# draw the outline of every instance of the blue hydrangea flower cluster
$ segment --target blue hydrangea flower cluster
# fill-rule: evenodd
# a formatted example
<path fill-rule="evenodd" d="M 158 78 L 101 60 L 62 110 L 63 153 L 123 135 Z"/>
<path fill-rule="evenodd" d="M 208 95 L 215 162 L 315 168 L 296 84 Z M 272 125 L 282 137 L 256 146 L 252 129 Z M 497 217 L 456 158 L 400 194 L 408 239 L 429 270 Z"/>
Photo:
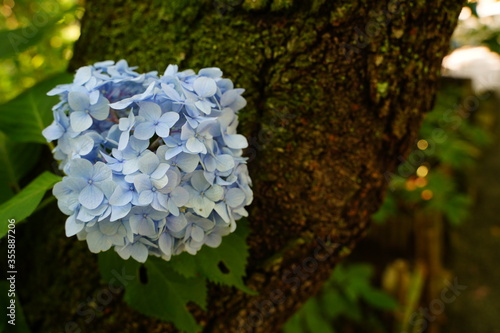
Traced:
<path fill-rule="evenodd" d="M 205 68 L 196 73 L 191 70 L 179 72 L 177 66 L 169 65 L 161 77 L 155 72 L 139 74 L 123 60 L 117 62 L 107 61 L 80 68 L 76 73 L 73 83 L 58 86 L 47 94 L 60 96 L 60 102 L 53 107 L 54 122 L 42 132 L 48 141 L 58 140 L 53 152 L 66 176 L 54 188 L 53 193 L 57 197 L 59 208 L 68 216 L 65 227 L 67 237 L 77 235 L 78 239 L 87 241 L 90 251 L 97 253 L 113 247 L 123 259 L 131 258 L 144 263 L 149 255 L 159 256 L 166 260 L 184 251 L 194 255 L 205 244 L 212 247 L 219 246 L 222 237 L 234 231 L 238 218 L 248 215 L 245 207 L 253 201 L 251 182 L 242 152 L 247 145 L 247 138 L 237 133 L 238 111 L 246 105 L 242 89 L 235 89 L 231 80 L 223 78 L 220 68 Z"/>

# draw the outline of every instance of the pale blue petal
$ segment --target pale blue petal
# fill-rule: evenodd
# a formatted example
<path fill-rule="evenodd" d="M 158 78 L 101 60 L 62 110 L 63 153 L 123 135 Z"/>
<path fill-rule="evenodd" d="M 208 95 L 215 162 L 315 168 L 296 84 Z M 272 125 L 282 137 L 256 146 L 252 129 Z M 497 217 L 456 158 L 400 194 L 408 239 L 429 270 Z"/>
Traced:
<path fill-rule="evenodd" d="M 127 188 L 121 186 L 117 186 L 114 191 L 109 200 L 110 205 L 117 206 L 123 206 L 131 202 L 133 197 L 133 192 L 131 191 Z"/>
<path fill-rule="evenodd" d="M 205 192 L 205 196 L 209 199 L 215 202 L 222 200 L 224 196 L 224 191 L 222 187 L 216 184 L 212 186 Z"/>
<path fill-rule="evenodd" d="M 206 153 L 206 148 L 204 144 L 194 137 L 192 137 L 188 139 L 186 143 L 186 147 L 190 152 L 195 153 Z"/>
<path fill-rule="evenodd" d="M 170 128 L 174 126 L 175 124 L 179 119 L 179 114 L 175 112 L 167 112 L 161 116 L 159 120 L 160 122 L 165 124 Z"/>
<path fill-rule="evenodd" d="M 106 98 L 101 96 L 96 104 L 90 106 L 90 113 L 95 119 L 99 120 L 103 120 L 109 117 L 109 102 Z"/>
<path fill-rule="evenodd" d="M 59 139 L 65 132 L 65 130 L 60 124 L 55 121 L 53 123 L 42 131 L 42 135 L 46 138 L 48 142 Z"/>
<path fill-rule="evenodd" d="M 166 225 L 169 230 L 174 232 L 177 233 L 183 230 L 187 225 L 187 221 L 185 216 L 183 215 L 182 215 L 174 217 L 172 216 L 167 217 L 167 223 Z"/>
<path fill-rule="evenodd" d="M 134 159 L 132 160 L 125 160 L 123 164 L 123 174 L 128 175 L 138 171 L 139 167 L 138 163 L 138 159 Z"/>
<path fill-rule="evenodd" d="M 108 236 L 111 236 L 117 233 L 119 229 L 122 224 L 119 222 L 115 223 L 107 220 L 98 223 L 99 230 L 104 234 Z"/>
<path fill-rule="evenodd" d="M 162 164 L 159 164 L 155 171 L 150 174 L 151 178 L 154 179 L 158 180 L 163 178 L 167 173 L 167 172 L 170 167 L 169 165 L 165 163 L 160 163 Z M 167 180 L 168 182 L 168 177 Z"/>
<path fill-rule="evenodd" d="M 194 208 L 195 213 L 203 217 L 208 217 L 214 208 L 215 207 L 215 203 L 209 199 L 205 197 L 197 197 L 193 198 Z"/>
<path fill-rule="evenodd" d="M 194 241 L 198 242 L 202 242 L 204 238 L 205 234 L 203 229 L 197 226 L 193 226 L 191 233 L 191 237 Z"/>
<path fill-rule="evenodd" d="M 93 185 L 88 185 L 83 189 L 78 198 L 79 202 L 85 207 L 89 209 L 93 209 L 98 207 L 102 202 L 104 198 L 104 194 L 103 193 L 100 189 Z"/>
<path fill-rule="evenodd" d="M 71 129 L 76 132 L 78 133 L 86 130 L 92 126 L 92 117 L 87 113 L 83 111 L 75 111 L 77 112 L 72 112 L 70 115 Z"/>
<path fill-rule="evenodd" d="M 140 243 L 135 243 L 135 244 L 128 246 L 129 250 L 130 256 L 139 262 L 143 263 L 147 260 L 148 254 L 148 250 L 146 246 L 144 244 Z"/>
<path fill-rule="evenodd" d="M 153 122 L 158 120 L 161 116 L 161 110 L 160 106 L 155 103 L 151 102 L 140 102 L 139 105 L 140 109 L 139 110 L 139 116 L 140 116 L 147 120 L 145 121 L 149 121 Z"/>
<path fill-rule="evenodd" d="M 152 203 L 154 199 L 154 193 L 150 190 L 141 191 L 138 199 L 139 204 L 142 205 L 147 205 Z"/>
<path fill-rule="evenodd" d="M 205 68 L 201 69 L 198 73 L 198 75 L 213 78 L 220 78 L 223 74 L 223 73 L 219 68 L 215 67 L 210 67 L 212 68 Z"/>
<path fill-rule="evenodd" d="M 144 122 L 137 125 L 134 131 L 134 135 L 137 139 L 144 140 L 149 140 L 155 133 L 155 127 L 153 123 L 151 122 Z"/>
<path fill-rule="evenodd" d="M 215 158 L 217 171 L 218 170 L 222 172 L 227 171 L 233 169 L 235 165 L 234 160 L 234 159 L 231 155 L 227 154 L 223 154 L 221 155 L 220 155 Z"/>
<path fill-rule="evenodd" d="M 196 191 L 200 192 L 204 191 L 208 189 L 210 185 L 205 178 L 202 171 L 195 171 L 192 176 L 190 180 L 191 184 Z"/>
<path fill-rule="evenodd" d="M 170 128 L 167 124 L 160 122 L 155 127 L 156 134 L 160 137 L 165 138 L 169 136 L 170 132 Z"/>
<path fill-rule="evenodd" d="M 110 179 L 112 175 L 112 173 L 109 167 L 105 164 L 101 162 L 96 162 L 96 163 L 93 168 L 92 179 L 95 182 L 99 182 Z"/>
<path fill-rule="evenodd" d="M 127 147 L 129 140 L 130 135 L 128 131 L 124 131 L 126 132 L 121 133 L 118 146 L 118 150 L 123 150 Z"/>
<path fill-rule="evenodd" d="M 112 244 L 109 239 L 106 235 L 104 235 L 98 231 L 96 231 L 88 234 L 86 239 L 89 249 L 92 253 L 98 253 L 102 251 L 106 251 L 110 249 L 112 245 Z"/>
<path fill-rule="evenodd" d="M 187 123 L 183 125 L 181 129 L 181 140 L 185 141 L 192 137 L 196 134 L 195 132 L 188 123 Z"/>
<path fill-rule="evenodd" d="M 189 199 L 189 194 L 187 190 L 181 187 L 177 187 L 171 192 L 170 197 L 171 195 L 171 201 L 173 201 L 177 207 L 181 207 L 186 205 L 188 203 Z"/>
<path fill-rule="evenodd" d="M 171 214 L 175 216 L 179 216 L 180 212 L 180 211 L 177 205 L 174 203 L 172 199 L 169 199 L 167 202 L 167 207 L 166 207 Z"/>
<path fill-rule="evenodd" d="M 236 149 L 241 149 L 246 148 L 248 147 L 248 143 L 246 138 L 242 135 L 238 134 L 233 134 L 231 135 L 224 135 L 223 138 L 224 141 L 229 148 Z"/>
<path fill-rule="evenodd" d="M 216 248 L 221 245 L 222 239 L 221 235 L 217 234 L 212 232 L 213 233 L 211 233 L 205 237 L 205 244 L 210 247 L 215 248 Z"/>
<path fill-rule="evenodd" d="M 112 211 L 110 220 L 113 221 L 123 218 L 130 212 L 132 205 L 129 203 L 122 206 L 112 206 Z"/>
<path fill-rule="evenodd" d="M 165 153 L 165 159 L 168 160 L 172 159 L 173 158 L 182 152 L 183 150 L 182 146 L 175 146 L 177 147 L 167 149 Z"/>
<path fill-rule="evenodd" d="M 172 85 L 168 84 L 169 85 L 162 83 L 161 85 L 162 89 L 165 93 L 168 98 L 176 102 L 182 102 L 183 100 L 183 99 L 180 94 L 176 91 Z"/>
<path fill-rule="evenodd" d="M 230 222 L 230 218 L 228 212 L 226 203 L 222 202 L 220 202 L 215 205 L 214 209 L 224 221 L 224 222 L 228 223 Z"/>
<path fill-rule="evenodd" d="M 161 251 L 168 257 L 172 256 L 173 241 L 172 237 L 168 234 L 164 232 L 165 233 L 162 233 L 158 241 L 158 244 Z"/>
<path fill-rule="evenodd" d="M 195 102 L 195 106 L 204 113 L 208 115 L 209 114 L 211 113 L 211 109 L 212 105 L 211 103 L 205 100 L 201 101 L 199 101 Z"/>
<path fill-rule="evenodd" d="M 68 97 L 68 103 L 71 109 L 75 111 L 84 111 L 89 109 L 90 105 L 89 97 L 87 91 L 86 93 L 84 88 L 82 92 L 81 90 L 73 91 L 69 92 Z"/>
<path fill-rule="evenodd" d="M 77 220 L 84 222 L 88 222 L 92 220 L 97 216 L 93 214 L 92 215 L 92 210 L 89 210 L 84 207 L 81 207 L 76 218 L 77 218 Z"/>
<path fill-rule="evenodd" d="M 91 162 L 85 159 L 75 159 L 70 162 L 69 174 L 74 177 L 84 178 L 86 180 L 91 179 L 91 177 L 93 173 L 93 166 Z"/>
<path fill-rule="evenodd" d="M 244 192 L 238 188 L 232 188 L 227 191 L 227 192 L 225 196 L 226 202 L 230 207 L 237 207 L 241 205 L 244 201 L 246 197 Z"/>
<path fill-rule="evenodd" d="M 92 105 L 96 104 L 99 99 L 100 95 L 101 97 L 100 91 L 96 90 L 92 91 L 91 91 L 89 95 L 89 101 L 91 105 Z"/>
<path fill-rule="evenodd" d="M 163 211 L 159 211 L 152 209 L 149 208 L 148 210 L 148 214 L 152 219 L 157 221 L 161 220 L 167 216 L 169 214 Z"/>
<path fill-rule="evenodd" d="M 91 77 L 92 75 L 92 71 L 91 66 L 80 67 L 76 72 L 75 77 L 73 82 L 77 85 L 82 85 L 86 83 Z"/>
<path fill-rule="evenodd" d="M 216 161 L 214 157 L 210 155 L 206 155 L 206 156 L 204 159 L 204 169 L 207 171 L 211 172 L 215 171 L 217 165 Z"/>
<path fill-rule="evenodd" d="M 146 151 L 139 159 L 139 169 L 141 172 L 145 174 L 150 175 L 156 170 L 160 163 L 158 157 L 154 153 L 150 151 Z"/>
<path fill-rule="evenodd" d="M 142 174 L 138 175 L 134 178 L 134 185 L 137 191 L 140 192 L 141 192 L 145 190 L 149 190 L 152 188 L 152 184 L 149 176 Z"/>
<path fill-rule="evenodd" d="M 189 154 L 186 153 L 179 155 L 176 160 L 176 162 L 179 168 L 183 171 L 187 173 L 191 173 L 195 170 L 199 163 L 199 156 L 197 155 Z"/>
<path fill-rule="evenodd" d="M 240 96 L 240 95 L 237 90 L 233 90 L 235 89 L 227 91 L 222 95 L 220 102 L 220 103 L 222 107 L 226 107 L 230 105 L 235 102 L 237 97 Z"/>
<path fill-rule="evenodd" d="M 217 90 L 217 86 L 214 80 L 210 78 L 206 77 L 199 77 L 194 81 L 193 86 L 194 90 L 197 94 L 199 96 L 204 98 L 213 96 L 216 92 Z"/>
<path fill-rule="evenodd" d="M 75 215 L 72 215 L 67 218 L 65 225 L 65 232 L 67 237 L 70 237 L 77 234 L 78 233 L 84 228 L 85 224 L 80 222 L 77 222 Z"/>

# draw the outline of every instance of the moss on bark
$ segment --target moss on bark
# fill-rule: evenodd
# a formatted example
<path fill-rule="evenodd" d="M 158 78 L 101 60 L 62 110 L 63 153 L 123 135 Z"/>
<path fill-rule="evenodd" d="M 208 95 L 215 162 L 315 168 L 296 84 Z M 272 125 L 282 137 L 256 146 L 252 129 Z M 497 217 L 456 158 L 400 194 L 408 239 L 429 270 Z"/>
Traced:
<path fill-rule="evenodd" d="M 217 66 L 240 87 L 246 88 L 247 107 L 240 114 L 240 129 L 249 139 L 250 172 L 254 181 L 255 201 L 251 208 L 251 255 L 248 271 L 248 284 L 261 292 L 259 296 L 249 296 L 227 288 L 211 286 L 208 314 L 194 308 L 197 318 L 206 325 L 205 332 L 257 332 L 276 331 L 305 300 L 318 290 L 336 262 L 349 253 L 368 225 L 370 215 L 379 207 L 388 182 L 383 174 L 394 169 L 414 141 L 422 117 L 432 106 L 442 58 L 445 53 L 463 1 L 451 0 L 429 1 L 331 1 L 317 0 L 309 2 L 287 0 L 261 1 L 152 1 L 113 0 L 104 2 L 89 0 L 86 5 L 81 37 L 76 46 L 72 68 L 102 60 L 124 58 L 141 70 L 162 70 L 170 63 L 177 63 L 181 69 Z M 145 328 L 150 332 L 174 330 L 171 326 L 137 314 L 118 301 L 109 304 L 106 314 L 86 324 L 76 310 L 75 296 L 64 301 L 63 317 L 81 324 L 82 331 L 101 332 L 113 331 L 135 332 Z M 88 253 L 74 239 L 63 242 L 75 258 L 67 259 L 67 251 L 56 252 L 55 258 L 88 262 Z M 333 253 L 324 261 L 312 262 L 319 238 L 336 244 Z M 76 268 L 57 281 L 73 287 L 81 274 Z M 86 270 L 86 281 L 96 281 L 98 272 Z M 27 301 L 30 309 L 45 303 L 36 298 Z M 54 321 L 48 320 L 41 331 L 54 328 Z M 262 304 L 268 304 L 268 310 L 260 309 Z M 86 282 L 86 293 L 93 292 Z M 54 269 L 65 269 L 56 264 Z"/>

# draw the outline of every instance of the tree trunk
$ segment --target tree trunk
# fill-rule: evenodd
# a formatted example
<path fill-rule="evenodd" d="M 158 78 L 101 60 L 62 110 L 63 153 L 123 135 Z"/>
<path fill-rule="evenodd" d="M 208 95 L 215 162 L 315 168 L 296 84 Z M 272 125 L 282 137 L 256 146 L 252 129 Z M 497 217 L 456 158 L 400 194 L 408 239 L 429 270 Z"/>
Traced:
<path fill-rule="evenodd" d="M 422 117 L 432 106 L 442 58 L 448 52 L 449 40 L 463 1 L 450 0 L 430 1 L 324 1 L 274 0 L 176 1 L 88 0 L 82 26 L 82 35 L 75 48 L 71 69 L 98 61 L 124 58 L 132 65 L 139 65 L 139 71 L 162 70 L 170 63 L 178 64 L 180 69 L 219 66 L 236 86 L 245 88 L 248 106 L 240 112 L 240 130 L 249 140 L 249 167 L 254 184 L 255 200 L 250 210 L 251 234 L 248 241 L 251 251 L 247 272 L 247 284 L 260 292 L 259 296 L 251 296 L 229 288 L 210 286 L 208 313 L 193 308 L 197 318 L 205 327 L 205 332 L 277 332 L 283 323 L 312 295 L 317 292 L 335 264 L 349 253 L 366 230 L 371 214 L 379 209 L 389 176 L 414 144 Z M 46 296 L 26 295 L 26 307 L 43 332 L 65 329 L 61 321 L 74 321 L 82 332 L 155 332 L 176 331 L 169 325 L 141 315 L 130 309 L 120 300 L 114 300 L 89 323 L 76 313 L 75 308 L 99 289 L 95 260 L 80 242 L 64 239 L 62 228 L 46 223 L 53 231 L 50 237 L 33 245 L 47 248 L 54 254 L 50 261 L 40 256 L 31 263 L 40 270 L 46 267 L 46 281 L 30 281 L 46 292 Z"/>

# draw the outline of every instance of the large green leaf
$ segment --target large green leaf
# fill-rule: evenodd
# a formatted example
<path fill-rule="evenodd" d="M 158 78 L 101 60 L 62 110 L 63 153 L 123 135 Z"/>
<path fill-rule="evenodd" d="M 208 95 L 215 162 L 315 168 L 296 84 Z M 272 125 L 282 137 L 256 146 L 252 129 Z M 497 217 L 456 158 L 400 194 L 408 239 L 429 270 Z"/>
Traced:
<path fill-rule="evenodd" d="M 60 73 L 52 77 L 37 84 L 6 103 L 0 105 L 0 130 L 7 134 L 10 140 L 17 142 L 25 142 L 46 143 L 46 139 L 41 134 L 42 130 L 52 122 L 53 118 L 51 109 L 58 101 L 58 97 L 54 96 L 47 96 L 46 93 L 54 87 L 59 84 L 71 82 L 73 76 L 68 73 Z"/>
<path fill-rule="evenodd" d="M 187 303 L 193 302 L 206 309 L 206 280 L 202 277 L 186 278 L 172 270 L 166 261 L 150 256 L 144 266 L 132 259 L 124 261 L 113 250 L 99 254 L 99 265 L 101 273 L 104 279 L 111 281 L 117 272 L 123 272 L 133 278 L 126 283 L 124 299 L 130 306 L 140 312 L 172 323 L 180 330 L 190 333 L 198 332 L 201 328 L 187 308 Z"/>
<path fill-rule="evenodd" d="M 0 163 L 3 167 L 3 172 L 0 172 L 0 204 L 12 197 L 14 193 L 13 190 L 18 190 L 19 188 L 18 181 L 27 174 L 37 162 L 40 154 L 41 146 L 27 143 L 17 143 L 13 142 L 2 132 L 0 132 Z"/>
<path fill-rule="evenodd" d="M 183 253 L 171 259 L 170 264 L 173 269 L 186 277 L 192 277 L 200 274 L 213 282 L 230 286 L 234 286 L 250 294 L 255 294 L 255 292 L 247 287 L 243 282 L 248 254 L 248 248 L 246 242 L 246 238 L 249 232 L 246 219 L 241 219 L 238 223 L 236 231 L 229 235 L 223 238 L 220 246 L 216 248 L 212 248 L 205 246 L 194 256 L 187 253 Z"/>
<path fill-rule="evenodd" d="M 53 187 L 55 183 L 61 180 L 61 177 L 55 175 L 49 172 L 44 172 L 35 179 L 20 192 L 9 200 L 1 205 L 0 206 L 0 238 L 6 234 L 8 229 L 8 221 L 14 219 L 18 223 L 22 221 L 32 214 L 42 199 L 46 191 Z"/>

